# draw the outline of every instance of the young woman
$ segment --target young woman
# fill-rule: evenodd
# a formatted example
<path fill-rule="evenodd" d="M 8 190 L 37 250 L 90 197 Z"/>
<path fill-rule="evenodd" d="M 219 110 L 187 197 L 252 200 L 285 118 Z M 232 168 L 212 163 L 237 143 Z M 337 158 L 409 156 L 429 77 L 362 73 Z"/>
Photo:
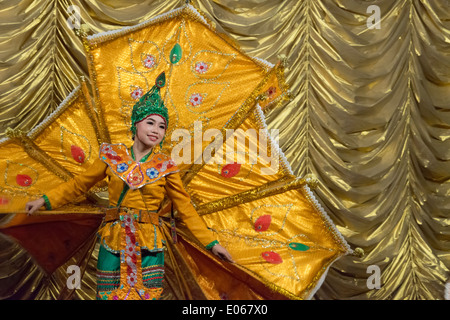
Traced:
<path fill-rule="evenodd" d="M 64 205 L 87 191 L 98 182 L 107 177 L 110 209 L 106 211 L 104 222 L 98 232 L 101 240 L 97 269 L 97 299 L 123 300 L 128 299 L 159 299 L 162 292 L 164 269 L 164 250 L 165 237 L 160 228 L 160 219 L 157 213 L 166 193 L 188 228 L 205 247 L 224 260 L 233 262 L 229 252 L 219 244 L 191 204 L 189 194 L 185 191 L 177 167 L 167 155 L 156 151 L 162 143 L 169 121 L 168 111 L 160 95 L 160 90 L 165 84 L 165 76 L 163 72 L 157 79 L 155 86 L 134 105 L 131 118 L 131 128 L 134 144 L 129 148 L 122 144 L 111 144 L 103 143 L 100 148 L 100 156 L 87 171 L 68 182 L 49 192 L 41 198 L 27 203 L 26 210 L 29 215 L 45 205 L 48 210 Z"/>

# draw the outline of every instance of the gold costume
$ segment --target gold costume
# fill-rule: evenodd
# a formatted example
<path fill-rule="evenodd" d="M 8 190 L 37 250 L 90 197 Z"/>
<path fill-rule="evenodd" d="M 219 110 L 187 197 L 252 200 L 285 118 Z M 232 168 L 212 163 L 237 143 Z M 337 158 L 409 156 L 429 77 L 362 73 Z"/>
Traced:
<path fill-rule="evenodd" d="M 145 265 L 142 260 L 143 250 L 151 252 L 162 252 L 166 242 L 160 228 L 161 222 L 157 215 L 166 193 L 184 222 L 197 239 L 207 247 L 214 245 L 217 241 L 202 219 L 198 215 L 191 203 L 189 195 L 184 189 L 177 168 L 172 160 L 164 154 L 150 152 L 140 162 L 136 162 L 133 156 L 132 149 L 120 144 L 113 145 L 105 143 L 101 145 L 99 158 L 82 174 L 78 175 L 73 179 L 45 194 L 45 198 L 47 209 L 58 208 L 85 194 L 96 184 L 106 178 L 108 182 L 109 202 L 110 210 L 107 210 L 105 220 L 98 232 L 102 248 L 114 254 L 120 254 L 120 273 L 115 270 L 104 270 L 101 266 L 105 265 L 105 261 L 99 261 L 98 272 L 99 283 L 97 297 L 101 299 L 159 299 L 163 289 L 161 281 L 146 281 L 144 287 L 144 270 L 157 269 L 157 274 L 152 273 L 151 278 L 159 278 L 163 276 L 163 266 Z M 109 255 L 110 259 L 114 259 L 114 255 Z M 119 279 L 111 280 L 114 276 Z M 109 257 L 104 254 L 103 259 Z"/>

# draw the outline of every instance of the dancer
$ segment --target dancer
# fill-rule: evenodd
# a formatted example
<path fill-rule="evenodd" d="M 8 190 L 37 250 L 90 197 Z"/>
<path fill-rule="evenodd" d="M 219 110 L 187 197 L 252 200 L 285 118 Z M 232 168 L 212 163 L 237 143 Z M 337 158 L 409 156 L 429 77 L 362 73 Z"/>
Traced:
<path fill-rule="evenodd" d="M 129 148 L 122 144 L 113 144 L 103 143 L 100 148 L 100 154 L 90 168 L 70 181 L 48 192 L 42 197 L 26 204 L 27 213 L 32 214 L 45 205 L 47 211 L 61 206 L 85 193 L 98 182 L 108 177 L 109 207 L 106 211 L 104 222 L 98 232 L 101 243 L 98 259 L 97 288 L 97 299 L 127 300 L 125 299 L 159 299 L 163 290 L 164 264 L 164 245 L 167 240 L 161 228 L 161 222 L 158 211 L 166 193 L 188 228 L 205 247 L 217 256 L 229 262 L 234 262 L 228 251 L 218 243 L 214 236 L 192 206 L 189 195 L 184 188 L 176 165 L 169 157 L 160 151 L 169 122 L 169 115 L 159 91 L 166 84 L 164 71 L 157 79 L 152 89 L 140 98 L 133 108 L 131 118 L 131 128 L 134 144 Z"/>

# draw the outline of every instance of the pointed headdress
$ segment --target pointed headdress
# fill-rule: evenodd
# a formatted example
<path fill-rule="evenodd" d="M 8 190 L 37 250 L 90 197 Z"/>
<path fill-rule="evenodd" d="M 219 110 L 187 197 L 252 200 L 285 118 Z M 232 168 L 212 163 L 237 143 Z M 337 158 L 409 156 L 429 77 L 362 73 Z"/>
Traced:
<path fill-rule="evenodd" d="M 133 107 L 131 118 L 131 130 L 134 138 L 136 134 L 136 123 L 140 122 L 149 116 L 155 114 L 161 116 L 165 120 L 166 128 L 168 127 L 169 123 L 169 117 L 168 110 L 165 106 L 160 91 L 165 85 L 165 72 L 162 72 L 157 78 L 154 85 L 147 93 L 142 96 L 139 100 Z"/>

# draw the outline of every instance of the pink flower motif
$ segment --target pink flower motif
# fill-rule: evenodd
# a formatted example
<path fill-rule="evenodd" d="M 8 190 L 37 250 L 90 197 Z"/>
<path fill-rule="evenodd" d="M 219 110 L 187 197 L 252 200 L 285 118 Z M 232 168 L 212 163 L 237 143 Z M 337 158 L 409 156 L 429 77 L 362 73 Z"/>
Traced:
<path fill-rule="evenodd" d="M 131 92 L 131 96 L 134 100 L 138 100 L 141 96 L 142 98 L 143 92 L 142 88 L 138 87 L 136 89 Z"/>
<path fill-rule="evenodd" d="M 202 74 L 206 73 L 209 69 L 209 65 L 204 62 L 197 62 L 195 66 L 195 69 L 198 74 Z"/>
<path fill-rule="evenodd" d="M 119 298 L 116 294 L 114 297 L 113 295 L 113 300 L 119 300 Z"/>
<path fill-rule="evenodd" d="M 146 292 L 145 297 L 146 300 L 150 299 L 150 297 L 149 293 L 147 293 Z"/>
<path fill-rule="evenodd" d="M 203 96 L 202 95 L 198 93 L 193 93 L 190 98 L 190 102 L 192 106 L 196 106 L 202 104 L 203 100 Z"/>
<path fill-rule="evenodd" d="M 151 69 L 155 64 L 155 57 L 152 55 L 147 55 L 143 61 L 144 66 L 149 69 Z"/>

